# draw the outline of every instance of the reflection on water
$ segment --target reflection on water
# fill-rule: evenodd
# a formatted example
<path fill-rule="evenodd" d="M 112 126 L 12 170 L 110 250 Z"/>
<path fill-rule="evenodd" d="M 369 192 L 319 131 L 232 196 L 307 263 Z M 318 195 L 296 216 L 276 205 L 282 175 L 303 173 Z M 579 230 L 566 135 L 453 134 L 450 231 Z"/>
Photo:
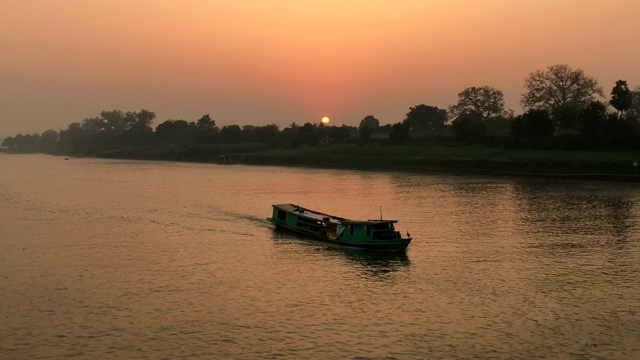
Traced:
<path fill-rule="evenodd" d="M 488 359 L 640 359 L 640 191 L 636 184 L 589 183 L 351 171 L 84 159 L 62 160 L 38 155 L 0 157 L 0 358 L 152 358 L 271 359 Z M 377 218 L 381 207 L 385 218 L 399 219 L 398 230 L 411 232 L 414 239 L 405 253 L 348 248 L 273 230 L 267 219 L 274 203 L 293 203 L 350 218 Z"/>
<path fill-rule="evenodd" d="M 519 209 L 520 221 L 527 224 L 531 234 L 538 234 L 537 243 L 533 246 L 555 248 L 586 248 L 594 250 L 599 250 L 612 247 L 620 249 L 633 240 L 632 232 L 637 230 L 637 199 L 627 197 L 629 192 L 622 192 L 610 191 L 608 196 L 588 187 L 549 187 L 539 183 L 531 183 L 526 186 L 518 185 L 513 188 L 514 199 Z"/>
<path fill-rule="evenodd" d="M 306 252 L 316 253 L 322 256 L 345 259 L 348 264 L 352 266 L 357 270 L 362 271 L 372 278 L 385 278 L 389 273 L 402 270 L 410 265 L 409 257 L 406 252 L 382 250 L 363 249 L 343 246 L 331 243 L 309 238 L 278 228 L 273 228 L 272 240 L 277 244 L 296 246 Z"/>

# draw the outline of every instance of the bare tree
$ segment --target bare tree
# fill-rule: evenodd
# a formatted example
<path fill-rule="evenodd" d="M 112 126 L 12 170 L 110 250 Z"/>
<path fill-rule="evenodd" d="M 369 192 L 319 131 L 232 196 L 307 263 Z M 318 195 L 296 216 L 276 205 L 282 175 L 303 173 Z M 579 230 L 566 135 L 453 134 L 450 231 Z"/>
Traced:
<path fill-rule="evenodd" d="M 582 69 L 572 69 L 567 65 L 553 65 L 544 70 L 537 70 L 529 74 L 525 81 L 524 87 L 526 91 L 522 94 L 521 101 L 522 105 L 526 108 L 533 109 L 545 109 L 552 113 L 558 109 L 569 106 L 570 107 L 582 108 L 592 101 L 596 100 L 596 96 L 604 97 L 604 93 L 602 87 L 598 85 L 597 80 L 586 75 Z"/>

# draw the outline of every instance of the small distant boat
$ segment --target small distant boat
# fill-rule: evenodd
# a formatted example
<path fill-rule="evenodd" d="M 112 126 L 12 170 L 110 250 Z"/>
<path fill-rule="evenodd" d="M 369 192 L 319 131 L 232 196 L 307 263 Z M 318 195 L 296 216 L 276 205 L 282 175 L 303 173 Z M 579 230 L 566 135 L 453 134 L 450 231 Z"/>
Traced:
<path fill-rule="evenodd" d="M 405 250 L 412 239 L 409 234 L 404 238 L 396 229 L 394 225 L 398 220 L 351 220 L 307 209 L 294 204 L 274 204 L 272 217 L 267 219 L 274 224 L 277 228 L 281 228 L 301 234 L 342 245 L 373 249 L 396 250 Z"/>

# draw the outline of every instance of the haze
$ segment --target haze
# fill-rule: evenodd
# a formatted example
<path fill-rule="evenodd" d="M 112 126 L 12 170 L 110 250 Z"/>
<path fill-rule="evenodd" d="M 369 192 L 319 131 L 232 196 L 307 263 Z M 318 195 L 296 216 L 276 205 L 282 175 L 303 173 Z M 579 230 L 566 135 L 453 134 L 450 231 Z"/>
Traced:
<path fill-rule="evenodd" d="M 423 103 L 444 108 L 457 102 L 457 93 L 466 87 L 490 85 L 504 92 L 507 107 L 521 113 L 519 102 L 524 78 L 532 71 L 554 64 L 567 64 L 597 79 L 608 95 L 616 80 L 625 79 L 632 88 L 640 84 L 640 49 L 638 45 L 640 0 L 597 0 L 530 1 L 500 0 L 396 0 L 326 0 L 322 1 L 252 0 L 215 1 L 132 0 L 0 0 L 0 137 L 67 128 L 70 123 L 98 115 L 103 110 L 151 110 L 157 114 L 155 125 L 169 119 L 195 120 L 209 113 L 219 126 L 274 123 L 284 128 L 293 123 L 318 122 L 327 115 L 333 125 L 355 125 L 367 114 L 375 115 L 383 124 L 401 122 L 410 107 Z"/>

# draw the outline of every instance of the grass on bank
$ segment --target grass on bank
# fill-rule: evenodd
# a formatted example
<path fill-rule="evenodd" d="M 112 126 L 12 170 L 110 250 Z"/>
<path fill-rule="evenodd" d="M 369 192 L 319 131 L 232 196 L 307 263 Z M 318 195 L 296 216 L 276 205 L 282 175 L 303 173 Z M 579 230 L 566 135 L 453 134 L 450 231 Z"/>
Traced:
<path fill-rule="evenodd" d="M 395 159 L 460 160 L 514 161 L 578 162 L 588 164 L 593 164 L 605 162 L 627 163 L 631 166 L 636 161 L 640 162 L 640 153 L 634 152 L 606 152 L 584 151 L 550 150 L 534 150 L 526 149 L 506 150 L 473 145 L 463 146 L 442 146 L 438 145 L 426 146 L 407 145 L 401 146 L 365 146 L 352 144 L 334 145 L 323 147 L 310 147 L 295 149 L 275 149 L 262 151 L 263 153 L 275 156 L 292 156 L 316 158 L 350 158 L 354 157 L 367 158 L 390 158 Z"/>
<path fill-rule="evenodd" d="M 298 166 L 353 169 L 476 174 L 577 178 L 601 180 L 628 181 L 637 181 L 638 175 L 632 163 L 640 162 L 640 152 L 542 150 L 518 149 L 510 150 L 474 145 L 445 146 L 441 145 L 405 145 L 391 146 L 375 144 L 341 144 L 313 147 L 285 148 L 273 148 L 263 144 L 239 144 L 229 145 L 220 144 L 216 145 L 193 145 L 187 146 L 167 145 L 113 150 L 100 156 L 116 158 L 204 162 L 216 162 L 221 155 L 231 155 L 234 163 L 261 165 Z"/>

